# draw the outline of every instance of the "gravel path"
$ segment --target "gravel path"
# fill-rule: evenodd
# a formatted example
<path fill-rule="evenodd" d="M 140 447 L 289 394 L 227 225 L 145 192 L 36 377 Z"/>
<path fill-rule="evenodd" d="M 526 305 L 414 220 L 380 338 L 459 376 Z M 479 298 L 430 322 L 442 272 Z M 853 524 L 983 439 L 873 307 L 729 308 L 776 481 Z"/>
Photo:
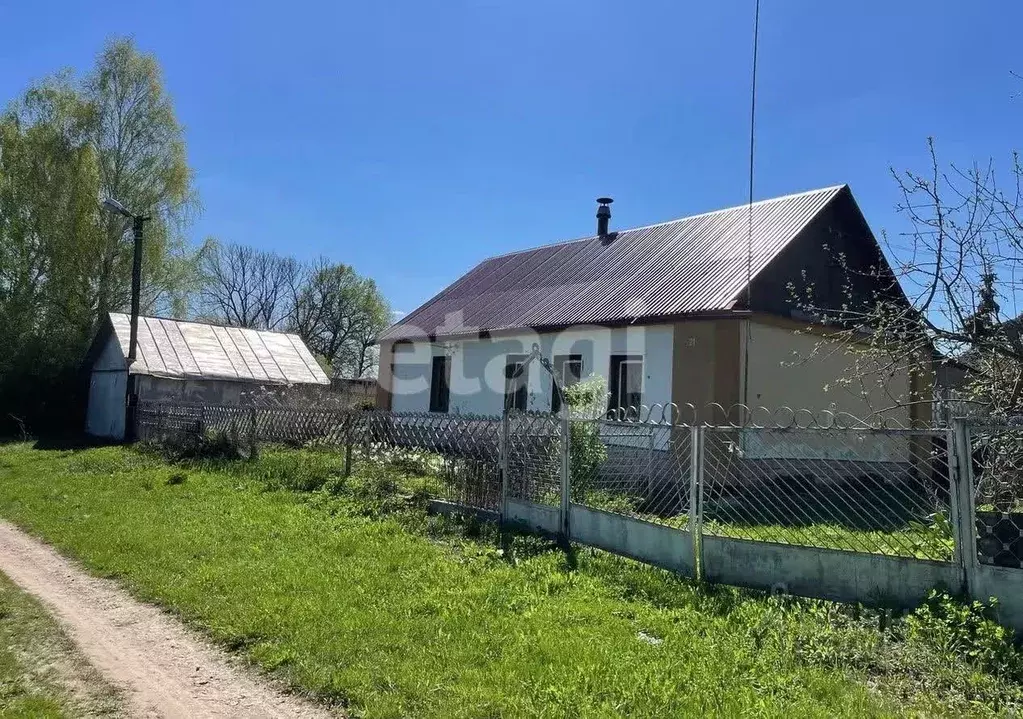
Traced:
<path fill-rule="evenodd" d="M 93 577 L 43 543 L 6 522 L 0 521 L 0 570 L 23 589 L 39 598 L 59 619 L 82 652 L 110 683 L 122 689 L 134 717 L 179 717 L 314 718 L 334 716 L 327 711 L 272 688 L 158 608 L 137 601 L 111 581 Z"/>

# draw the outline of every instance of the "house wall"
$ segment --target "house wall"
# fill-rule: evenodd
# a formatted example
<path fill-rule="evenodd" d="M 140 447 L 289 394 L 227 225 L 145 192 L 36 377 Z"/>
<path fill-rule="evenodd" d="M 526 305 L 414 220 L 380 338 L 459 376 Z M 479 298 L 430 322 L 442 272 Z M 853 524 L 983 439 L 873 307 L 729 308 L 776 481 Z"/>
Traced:
<path fill-rule="evenodd" d="M 764 407 L 774 413 L 754 411 L 753 422 L 763 425 L 794 422 L 803 427 L 810 422 L 810 415 L 802 411 L 797 418 L 787 410 L 808 410 L 826 423 L 829 417 L 821 411 L 842 412 L 864 419 L 884 409 L 881 417 L 897 426 L 911 426 L 911 410 L 904 404 L 912 396 L 910 372 L 903 366 L 895 370 L 881 366 L 851 352 L 846 343 L 823 334 L 809 332 L 797 323 L 774 323 L 763 317 L 749 325 L 748 379 L 749 387 L 747 403 L 751 408 Z M 742 442 L 747 458 L 865 459 L 870 461 L 910 463 L 916 461 L 920 451 L 909 437 L 873 443 L 868 457 L 862 446 L 850 446 L 848 433 L 835 434 L 808 431 L 783 434 L 750 433 Z M 887 409 L 902 404 L 894 410 Z"/>
<path fill-rule="evenodd" d="M 679 420 L 684 423 L 695 421 L 719 424 L 725 421 L 727 410 L 740 401 L 740 336 L 743 323 L 735 318 L 718 320 L 686 321 L 675 324 L 673 338 L 673 372 L 672 401 L 679 407 Z M 716 403 L 723 409 L 713 408 Z"/>
<path fill-rule="evenodd" d="M 86 433 L 94 437 L 121 441 L 124 437 L 127 390 L 127 372 L 109 369 L 105 370 L 93 371 L 90 376 L 89 394 L 85 429 Z"/>
<path fill-rule="evenodd" d="M 321 400 L 329 402 L 335 399 L 329 386 L 312 384 L 296 385 L 263 385 L 259 383 L 233 380 L 203 379 L 177 379 L 140 375 L 136 377 L 140 401 L 157 401 L 215 405 L 219 404 L 237 406 L 247 405 L 267 393 L 272 393 L 282 400 L 293 401 L 298 405 L 307 402 L 312 403 Z"/>
<path fill-rule="evenodd" d="M 92 371 L 118 370 L 123 371 L 126 367 L 126 362 L 120 346 L 115 337 L 111 335 L 96 358 L 92 366 Z"/>
<path fill-rule="evenodd" d="M 390 379 L 391 407 L 395 412 L 425 412 L 429 410 L 431 361 L 433 356 L 448 354 L 451 358 L 450 399 L 449 412 L 462 414 L 500 415 L 504 408 L 505 368 L 507 354 L 528 355 L 534 343 L 539 345 L 543 356 L 550 358 L 563 354 L 582 354 L 584 378 L 596 373 L 607 378 L 611 354 L 636 354 L 644 358 L 643 400 L 646 406 L 671 402 L 674 325 L 656 325 L 613 328 L 597 327 L 578 327 L 554 333 L 520 333 L 488 338 L 457 340 L 436 343 L 420 342 L 398 345 L 393 353 L 393 373 Z M 529 366 L 527 383 L 528 409 L 532 411 L 549 411 L 551 406 L 551 383 L 549 374 L 536 362 Z"/>
<path fill-rule="evenodd" d="M 220 380 L 184 380 L 146 376 L 137 376 L 137 387 L 141 401 L 154 401 L 177 402 L 196 404 L 209 404 L 242 405 L 255 393 L 259 391 L 259 385 L 244 382 Z"/>
<path fill-rule="evenodd" d="M 798 409 L 842 411 L 861 418 L 907 401 L 910 393 L 910 377 L 907 368 L 888 369 L 854 354 L 845 342 L 798 328 L 753 321 L 751 325 L 749 339 L 748 404 L 772 408 L 784 406 Z M 902 424 L 908 424 L 910 417 L 906 406 L 883 415 Z"/>

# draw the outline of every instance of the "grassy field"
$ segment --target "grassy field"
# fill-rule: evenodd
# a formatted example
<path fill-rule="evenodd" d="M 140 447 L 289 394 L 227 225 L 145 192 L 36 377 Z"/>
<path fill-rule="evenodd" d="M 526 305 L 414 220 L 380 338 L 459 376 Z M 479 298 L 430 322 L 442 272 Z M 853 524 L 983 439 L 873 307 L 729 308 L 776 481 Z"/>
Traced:
<path fill-rule="evenodd" d="M 7 578 L 0 574 L 0 717 L 30 717 L 37 719 L 68 717 L 88 717 L 121 716 L 118 696 L 77 653 L 73 645 L 56 623 L 38 603 L 15 587 Z"/>
<path fill-rule="evenodd" d="M 903 619 L 822 602 L 788 599 L 695 584 L 658 570 L 596 551 L 580 549 L 568 556 L 535 537 L 516 537 L 503 545 L 493 528 L 427 516 L 417 478 L 397 477 L 392 469 L 363 464 L 354 478 L 341 479 L 338 456 L 310 451 L 264 452 L 259 461 L 173 466 L 145 453 L 117 448 L 42 451 L 25 444 L 0 445 L 0 514 L 51 542 L 98 574 L 116 577 L 140 597 L 160 603 L 297 689 L 366 717 L 770 716 L 837 717 L 1008 715 L 1023 706 L 1019 655 L 998 628 L 974 611 L 943 602 Z"/>

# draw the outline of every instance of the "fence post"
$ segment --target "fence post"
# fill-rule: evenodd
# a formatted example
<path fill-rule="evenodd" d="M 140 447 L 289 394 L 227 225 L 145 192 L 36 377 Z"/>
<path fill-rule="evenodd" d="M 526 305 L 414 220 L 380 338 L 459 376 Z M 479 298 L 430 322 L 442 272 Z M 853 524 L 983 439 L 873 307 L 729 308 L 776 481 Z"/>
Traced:
<path fill-rule="evenodd" d="M 569 414 L 566 407 L 563 407 L 560 420 L 561 430 L 561 505 L 560 509 L 561 515 L 561 530 L 565 544 L 570 542 L 570 492 L 571 488 L 570 465 L 570 423 Z"/>
<path fill-rule="evenodd" d="M 690 428 L 690 471 L 689 494 L 689 518 L 688 522 L 693 549 L 694 571 L 696 578 L 700 579 L 703 575 L 702 536 L 703 452 L 704 428 L 695 425 Z"/>
<path fill-rule="evenodd" d="M 977 556 L 976 537 L 976 523 L 970 430 L 965 419 L 954 419 L 951 433 L 954 456 L 954 463 L 950 460 L 950 467 L 954 464 L 952 475 L 950 500 L 952 523 L 955 536 L 955 558 L 963 569 L 964 579 L 964 593 L 971 597 L 976 591 Z"/>
<path fill-rule="evenodd" d="M 259 452 L 259 431 L 258 426 L 259 418 L 256 414 L 257 410 L 254 406 L 249 409 L 249 418 L 252 423 L 252 428 L 249 432 L 249 450 L 254 458 Z"/>
<path fill-rule="evenodd" d="M 343 420 L 342 425 L 345 429 L 345 433 L 344 445 L 345 449 L 344 462 L 344 477 L 350 477 L 352 468 L 352 455 L 354 439 L 354 433 L 355 415 L 351 410 L 342 412 Z"/>
<path fill-rule="evenodd" d="M 645 497 L 650 497 L 653 489 L 653 485 L 655 441 L 655 430 L 651 428 L 649 432 L 648 452 L 646 466 L 646 486 Z"/>
<path fill-rule="evenodd" d="M 508 460 L 510 452 L 509 441 L 510 431 L 509 427 L 510 423 L 509 413 L 507 409 L 502 413 L 502 421 L 500 438 L 499 443 L 499 459 L 501 483 L 501 495 L 500 518 L 502 525 L 507 521 L 508 511 L 509 481 L 509 462 Z"/>

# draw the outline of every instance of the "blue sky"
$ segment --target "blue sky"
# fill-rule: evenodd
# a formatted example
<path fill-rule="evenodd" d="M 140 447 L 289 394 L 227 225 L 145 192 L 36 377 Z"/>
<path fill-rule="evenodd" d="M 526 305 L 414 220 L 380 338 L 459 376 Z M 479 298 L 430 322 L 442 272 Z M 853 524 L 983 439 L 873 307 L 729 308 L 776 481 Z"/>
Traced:
<path fill-rule="evenodd" d="M 596 196 L 615 197 L 613 227 L 639 226 L 744 202 L 746 196 L 752 0 L 712 2 L 479 1 L 349 3 L 78 2 L 0 0 L 0 19 L 9 28 L 0 47 L 0 102 L 12 99 L 31 81 L 63 67 L 87 68 L 108 35 L 132 35 L 143 49 L 157 54 L 183 124 L 205 212 L 189 233 L 196 243 L 209 235 L 309 258 L 324 254 L 376 279 L 396 310 L 409 311 L 486 256 L 593 233 Z M 1023 85 L 1009 71 L 1023 72 L 1016 45 L 1023 20 L 1023 4 L 1010 2 L 763 0 L 758 109 L 756 196 L 761 198 L 848 182 L 875 231 L 905 229 L 892 209 L 898 197 L 887 167 L 927 169 L 925 137 L 934 135 L 944 158 L 961 162 L 994 156 L 1003 163 L 1019 144 Z"/>

